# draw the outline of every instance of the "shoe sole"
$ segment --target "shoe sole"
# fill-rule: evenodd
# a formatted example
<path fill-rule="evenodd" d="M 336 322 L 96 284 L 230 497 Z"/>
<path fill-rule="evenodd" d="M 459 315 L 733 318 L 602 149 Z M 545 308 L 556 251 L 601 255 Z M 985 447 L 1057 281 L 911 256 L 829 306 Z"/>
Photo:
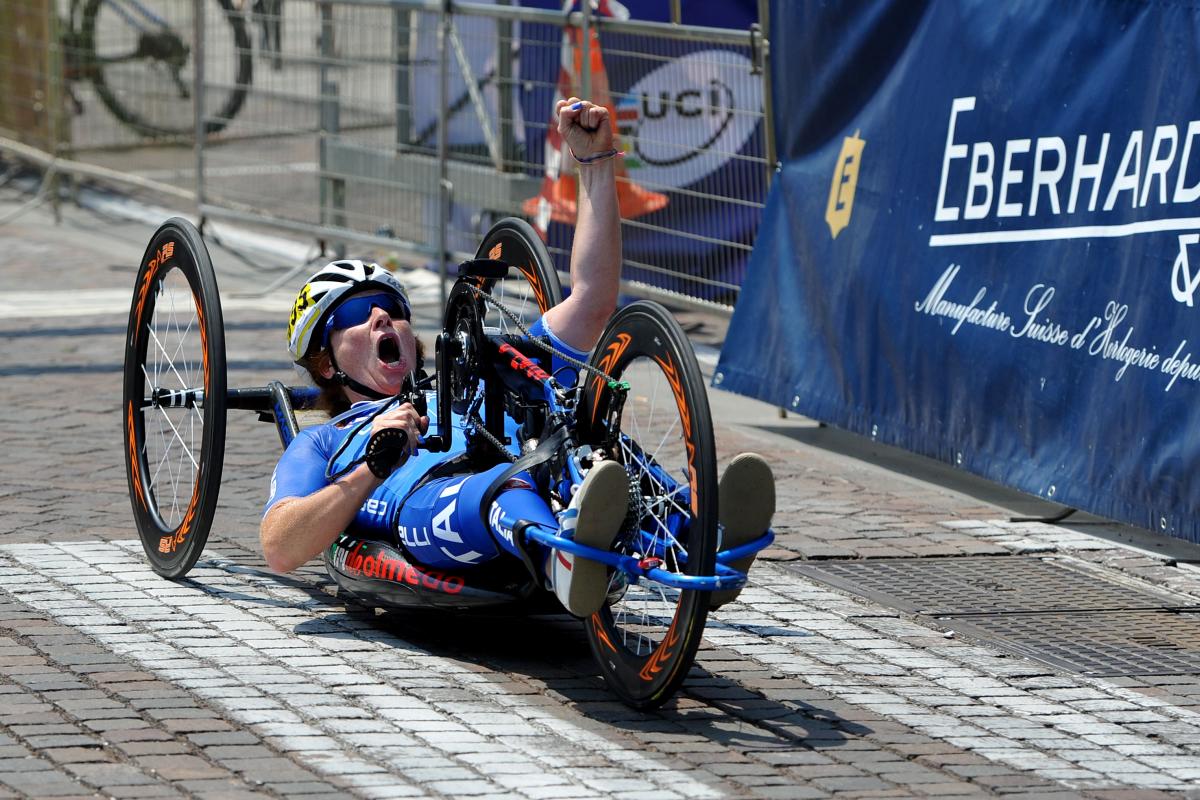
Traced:
<path fill-rule="evenodd" d="M 719 520 L 724 530 L 722 549 L 727 550 L 747 543 L 762 535 L 769 527 L 775 511 L 775 483 L 772 470 L 762 457 L 753 453 L 744 453 L 735 457 L 727 467 L 719 482 L 718 493 Z M 739 589 L 712 593 L 709 608 L 715 609 L 735 599 L 741 593 Z M 741 572 L 747 572 L 755 560 L 756 554 L 731 563 L 731 567 Z"/>
<path fill-rule="evenodd" d="M 624 468 L 612 461 L 604 461 L 594 467 L 580 491 L 587 493 L 581 495 L 574 537 L 575 542 L 604 550 L 610 549 L 628 512 L 629 481 Z M 577 616 L 586 617 L 599 610 L 605 604 L 608 587 L 608 566 L 576 554 L 574 559 L 568 601 L 569 610 Z M 612 502 L 615 497 L 625 497 L 625 504 Z M 600 503 L 594 500 L 588 505 L 591 497 L 599 498 Z"/>

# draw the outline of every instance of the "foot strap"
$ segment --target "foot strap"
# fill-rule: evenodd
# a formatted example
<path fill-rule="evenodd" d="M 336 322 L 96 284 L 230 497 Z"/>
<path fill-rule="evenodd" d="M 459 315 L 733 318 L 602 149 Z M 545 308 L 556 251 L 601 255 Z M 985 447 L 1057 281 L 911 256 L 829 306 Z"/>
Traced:
<path fill-rule="evenodd" d="M 519 458 L 506 469 L 500 472 L 483 493 L 480 503 L 480 514 L 485 530 L 490 530 L 488 518 L 491 505 L 497 495 L 508 481 L 517 474 L 547 462 L 556 455 L 569 436 L 568 428 L 564 425 L 545 439 L 533 450 Z M 522 559 L 536 581 L 540 584 L 543 580 L 528 554 L 523 533 L 529 523 L 521 521 L 514 527 L 514 544 L 523 555 Z"/>

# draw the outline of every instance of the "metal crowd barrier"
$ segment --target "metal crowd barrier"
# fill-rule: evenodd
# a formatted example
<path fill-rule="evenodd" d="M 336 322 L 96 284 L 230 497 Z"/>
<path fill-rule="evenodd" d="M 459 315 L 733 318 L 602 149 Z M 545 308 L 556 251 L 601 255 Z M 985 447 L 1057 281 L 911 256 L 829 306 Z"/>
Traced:
<path fill-rule="evenodd" d="M 37 0 L 0 0 L 0 18 L 15 19 L 15 9 L 39 21 L 37 39 L 51 45 L 40 75 L 13 73 L 25 41 L 0 25 L 0 97 L 40 81 L 42 112 L 0 104 L 0 133 L 54 155 L 194 193 L 203 216 L 263 224 L 360 249 L 400 250 L 438 266 L 472 253 L 481 233 L 500 215 L 534 215 L 538 195 L 546 195 L 545 138 L 563 63 L 575 74 L 569 91 L 594 98 L 609 84 L 626 153 L 624 168 L 631 186 L 667 205 L 656 212 L 643 202 L 623 221 L 626 288 L 633 294 L 662 294 L 719 307 L 733 306 L 765 196 L 771 158 L 765 82 L 766 39 L 757 32 L 607 19 L 586 10 L 569 14 L 511 6 L 429 0 L 63 0 L 39 13 Z M 570 225 L 548 224 L 548 245 L 565 273 Z M 152 47 L 167 69 L 152 69 L 121 54 Z M 604 65 L 578 50 L 595 32 Z M 564 49 L 565 30 L 574 30 L 575 48 Z"/>

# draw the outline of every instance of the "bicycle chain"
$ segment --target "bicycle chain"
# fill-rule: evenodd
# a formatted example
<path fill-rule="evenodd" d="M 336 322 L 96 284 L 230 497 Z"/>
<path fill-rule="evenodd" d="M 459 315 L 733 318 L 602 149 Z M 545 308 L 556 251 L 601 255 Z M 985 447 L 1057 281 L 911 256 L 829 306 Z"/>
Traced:
<path fill-rule="evenodd" d="M 477 413 L 472 415 L 470 419 L 475 426 L 475 432 L 480 435 L 496 448 L 496 450 L 512 463 L 517 461 L 518 457 L 510 452 L 500 440 L 489 431 L 481 417 L 480 418 Z"/>
<path fill-rule="evenodd" d="M 516 458 L 504 445 L 501 441 L 488 430 L 485 422 L 479 414 L 479 408 L 484 396 L 478 392 L 464 413 L 464 418 L 474 426 L 476 432 L 493 446 L 497 451 L 511 462 L 515 462 Z"/>

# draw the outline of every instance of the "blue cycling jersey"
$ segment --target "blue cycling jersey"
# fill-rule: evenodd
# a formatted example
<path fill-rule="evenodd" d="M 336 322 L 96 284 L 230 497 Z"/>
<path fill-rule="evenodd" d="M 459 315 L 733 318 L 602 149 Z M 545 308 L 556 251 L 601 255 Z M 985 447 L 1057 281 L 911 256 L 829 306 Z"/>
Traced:
<path fill-rule="evenodd" d="M 438 453 L 420 450 L 383 482 L 362 505 L 345 532 L 360 537 L 402 542 L 417 559 L 428 566 L 460 567 L 492 560 L 502 550 L 513 552 L 512 534 L 493 523 L 490 534 L 483 522 L 478 504 L 488 484 L 507 464 L 474 476 L 459 475 L 425 482 L 415 493 L 414 488 L 435 469 L 465 452 L 464 419 L 454 414 L 451 451 Z M 371 431 L 367 416 L 392 400 L 356 403 L 353 408 L 329 422 L 302 430 L 284 452 L 271 478 L 271 491 L 263 516 L 282 499 L 308 496 L 330 484 L 325 474 L 334 474 L 362 456 Z M 502 496 L 510 518 L 553 523 L 554 517 L 526 479 L 527 491 L 505 492 Z M 539 320 L 529 330 L 534 336 L 548 336 L 554 348 L 582 361 L 587 355 L 564 344 Z M 552 370 L 561 383 L 571 386 L 577 379 L 577 370 L 556 354 L 552 360 Z M 514 454 L 519 454 L 515 422 L 506 417 L 506 431 Z M 438 434 L 436 417 L 431 415 L 429 435 Z M 436 398 L 429 392 L 429 409 L 436 408 Z M 519 475 L 513 485 L 520 488 L 522 481 Z"/>

